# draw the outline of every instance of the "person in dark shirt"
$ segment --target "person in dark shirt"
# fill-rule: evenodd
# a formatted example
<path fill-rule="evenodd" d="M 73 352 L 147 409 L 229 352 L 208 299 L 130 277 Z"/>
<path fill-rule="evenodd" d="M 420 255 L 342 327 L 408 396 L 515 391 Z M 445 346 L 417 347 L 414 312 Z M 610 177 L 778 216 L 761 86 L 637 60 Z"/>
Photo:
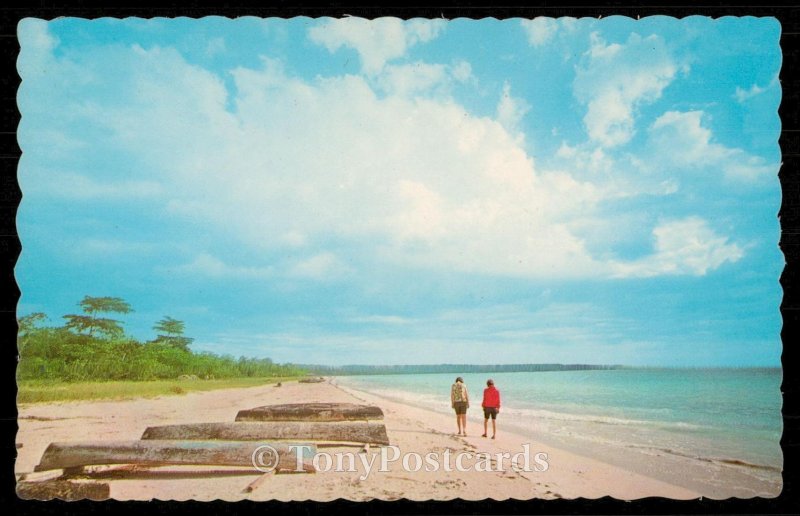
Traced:
<path fill-rule="evenodd" d="M 487 382 L 487 387 L 484 391 L 482 406 L 484 413 L 484 432 L 482 436 L 487 438 L 488 422 L 491 417 L 493 433 L 492 439 L 495 439 L 496 435 L 496 417 L 499 412 L 501 404 L 499 391 L 495 388 L 493 380 L 489 379 Z"/>

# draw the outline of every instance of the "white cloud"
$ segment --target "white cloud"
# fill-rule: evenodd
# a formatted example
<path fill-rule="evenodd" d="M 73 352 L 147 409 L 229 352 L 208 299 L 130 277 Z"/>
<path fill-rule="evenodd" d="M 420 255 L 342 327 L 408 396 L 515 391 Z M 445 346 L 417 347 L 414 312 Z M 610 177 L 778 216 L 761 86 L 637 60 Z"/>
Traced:
<path fill-rule="evenodd" d="M 654 253 L 642 259 L 626 263 L 617 263 L 616 277 L 649 277 L 666 274 L 679 275 L 683 274 L 696 275 L 704 275 L 710 270 L 716 269 L 727 262 L 732 263 L 738 261 L 744 254 L 743 249 L 735 243 L 729 243 L 728 238 L 717 234 L 708 225 L 706 221 L 698 217 L 690 217 L 683 219 L 665 222 L 653 229 L 654 245 Z"/>
<path fill-rule="evenodd" d="M 451 72 L 453 76 L 457 81 L 461 82 L 465 82 L 473 78 L 472 73 L 472 69 L 470 63 L 466 61 L 462 60 L 457 60 L 451 67 Z"/>
<path fill-rule="evenodd" d="M 577 29 L 578 21 L 576 18 L 570 17 L 563 17 L 558 19 L 564 30 L 571 34 L 573 32 Z"/>
<path fill-rule="evenodd" d="M 137 241 L 129 241 L 117 238 L 89 237 L 80 237 L 72 233 L 62 233 L 48 238 L 48 243 L 58 250 L 59 256 L 84 266 L 95 266 L 99 260 L 121 260 L 125 263 L 159 255 L 164 252 L 164 246 L 159 246 L 153 243 Z M 27 242 L 28 237 L 23 236 L 23 243 Z"/>
<path fill-rule="evenodd" d="M 299 231 L 293 230 L 289 231 L 280 237 L 280 242 L 286 244 L 291 247 L 298 248 L 306 246 L 309 242 L 307 236 Z"/>
<path fill-rule="evenodd" d="M 776 74 L 764 87 L 760 86 L 756 83 L 754 83 L 747 89 L 737 86 L 733 97 L 738 103 L 743 103 L 752 98 L 758 96 L 772 88 L 780 84 L 778 75 Z"/>
<path fill-rule="evenodd" d="M 563 141 L 554 155 L 553 166 L 558 165 L 559 169 L 568 170 L 575 179 L 589 182 L 603 191 L 603 200 L 612 200 L 647 195 L 664 196 L 676 192 L 676 179 L 659 177 L 642 172 L 649 169 L 653 160 L 646 163 L 634 155 L 623 153 L 614 153 L 591 141 L 573 145 Z"/>
<path fill-rule="evenodd" d="M 392 325 L 390 326 L 407 325 L 411 324 L 416 321 L 414 319 L 395 315 L 370 315 L 366 316 L 353 317 L 347 320 L 354 323 L 361 324 Z"/>
<path fill-rule="evenodd" d="M 706 115 L 701 111 L 692 111 L 686 112 L 668 111 L 655 120 L 649 129 L 651 141 L 659 157 L 659 162 L 687 169 L 704 169 L 719 170 L 729 179 L 743 181 L 753 181 L 770 176 L 774 177 L 777 172 L 775 165 L 767 163 L 763 158 L 751 155 L 738 148 L 730 148 L 714 142 L 711 130 L 703 126 L 703 120 Z"/>
<path fill-rule="evenodd" d="M 20 21 L 17 30 L 20 46 L 20 55 L 17 62 L 19 72 L 22 77 L 33 77 L 43 75 L 48 72 L 49 65 L 52 61 L 51 52 L 58 44 L 58 40 L 48 30 L 46 20 L 26 18 Z"/>
<path fill-rule="evenodd" d="M 216 137 L 195 131 L 154 135 L 153 139 L 201 141 L 214 140 L 207 153 L 195 154 L 170 167 L 172 172 L 192 166 L 192 194 L 184 196 L 184 214 L 223 221 L 249 242 L 266 246 L 276 245 L 271 235 L 296 231 L 312 241 L 326 235 L 353 241 L 368 239 L 381 246 L 383 259 L 408 265 L 518 275 L 586 274 L 596 266 L 561 218 L 586 206 L 574 203 L 579 196 L 565 188 L 563 176 L 539 177 L 531 160 L 512 135 L 491 119 L 474 117 L 450 99 L 408 99 L 395 95 L 379 100 L 365 81 L 356 77 L 326 78 L 308 84 L 284 75 L 279 68 L 269 64 L 262 70 L 236 70 L 234 74 L 238 92 L 236 122 L 215 126 L 231 132 L 223 133 L 206 125 L 199 131 L 217 133 Z M 167 102 L 157 117 L 180 117 Z M 587 195 L 600 195 L 589 187 Z M 583 186 L 574 181 L 569 187 Z"/>
<path fill-rule="evenodd" d="M 402 57 L 406 54 L 407 50 L 418 43 L 423 43 L 434 39 L 445 27 L 445 20 L 424 20 L 418 19 L 405 21 L 395 18 L 382 18 L 371 20 L 353 17 L 339 19 L 330 19 L 308 30 L 309 38 L 314 42 L 324 46 L 332 53 L 343 47 L 351 48 L 357 51 L 361 59 L 362 71 L 370 76 L 380 72 L 387 61 Z"/>
<path fill-rule="evenodd" d="M 449 95 L 454 82 L 465 82 L 472 78 L 470 64 L 464 61 L 460 61 L 452 65 L 434 64 L 418 61 L 414 63 L 397 65 L 386 65 L 381 73 L 376 76 L 376 83 L 384 92 L 405 97 L 422 94 Z"/>
<path fill-rule="evenodd" d="M 521 25 L 527 37 L 529 44 L 534 47 L 541 47 L 552 41 L 558 35 L 559 29 L 565 34 L 572 34 L 576 29 L 578 24 L 578 20 L 574 18 L 564 17 L 557 19 L 540 17 L 528 20 L 521 20 Z M 565 55 L 565 61 L 570 55 L 568 51 Z"/>
<path fill-rule="evenodd" d="M 497 107 L 497 119 L 510 133 L 515 134 L 519 132 L 519 125 L 524 116 L 530 111 L 530 106 L 524 99 L 513 97 L 510 91 L 510 86 L 507 81 L 504 85 L 501 97 Z"/>
<path fill-rule="evenodd" d="M 529 43 L 534 47 L 538 47 L 545 44 L 554 37 L 558 29 L 558 22 L 551 18 L 538 17 L 530 20 L 522 20 L 521 24 L 527 35 Z"/>
<path fill-rule="evenodd" d="M 265 59 L 262 68 L 232 70 L 236 96 L 232 99 L 219 77 L 188 63 L 173 49 L 111 48 L 105 59 L 126 63 L 126 73 L 103 78 L 110 98 L 121 102 L 96 105 L 84 115 L 109 134 L 116 151 L 134 154 L 150 176 L 159 179 L 166 216 L 183 217 L 235 237 L 253 255 L 302 250 L 303 256 L 272 264 L 231 265 L 206 252 L 178 270 L 222 278 L 266 279 L 284 275 L 316 279 L 347 276 L 353 263 L 388 262 L 399 266 L 523 277 L 603 277 L 616 273 L 626 266 L 593 257 L 575 228 L 575 222 L 591 217 L 598 204 L 618 196 L 616 189 L 566 170 L 540 170 L 515 136 L 496 119 L 474 115 L 447 95 L 411 98 L 399 94 L 376 95 L 374 82 L 358 76 L 320 77 L 306 81 L 287 75 L 279 61 Z M 713 259 L 705 269 L 692 263 L 694 256 L 657 248 L 658 270 L 699 274 L 719 263 Z M 498 118 L 517 122 L 521 106 L 501 107 Z M 435 30 L 417 30 L 415 39 L 433 38 Z M 601 148 L 592 153 L 599 166 L 605 161 Z M 422 65 L 424 69 L 437 79 L 440 68 Z M 643 270 L 638 261 L 629 268 Z M 120 189 L 132 186 L 121 180 Z"/>
<path fill-rule="evenodd" d="M 640 344 L 629 342 L 631 330 L 636 328 L 636 321 L 612 313 L 596 304 L 553 302 L 530 308 L 507 304 L 433 312 L 416 317 L 383 314 L 360 316 L 330 314 L 338 320 L 344 319 L 354 325 L 347 333 L 335 332 L 323 321 L 302 319 L 277 331 L 264 327 L 262 331 L 228 332 L 217 336 L 217 345 L 231 351 L 255 341 L 263 345 L 266 352 L 277 361 L 297 361 L 306 348 L 314 350 L 315 361 L 339 365 L 355 352 L 359 358 L 358 363 L 409 363 L 409 356 L 424 357 L 423 363 L 451 362 L 453 349 L 458 348 L 463 362 L 481 362 L 489 353 L 494 363 L 544 362 L 585 362 L 588 355 L 598 362 L 613 363 L 629 363 L 641 348 Z M 201 343 L 202 348 L 212 350 L 211 344 Z"/>
<path fill-rule="evenodd" d="M 742 103 L 747 100 L 751 98 L 759 95 L 764 92 L 766 88 L 759 87 L 757 84 L 753 84 L 750 88 L 746 90 L 741 88 L 737 86 L 737 87 L 733 96 L 738 102 Z"/>
<path fill-rule="evenodd" d="M 227 49 L 226 43 L 224 38 L 220 37 L 210 38 L 206 46 L 205 53 L 207 57 L 213 57 L 224 53 Z"/>
<path fill-rule="evenodd" d="M 447 73 L 444 65 L 418 62 L 413 64 L 403 65 L 388 65 L 378 80 L 384 90 L 392 94 L 405 96 L 429 90 L 436 86 L 443 85 L 447 77 Z"/>
<path fill-rule="evenodd" d="M 336 279 L 352 272 L 351 268 L 341 262 L 333 253 L 328 252 L 324 252 L 300 261 L 291 267 L 288 272 L 290 276 L 319 280 L 325 280 Z"/>
<path fill-rule="evenodd" d="M 273 280 L 287 277 L 327 282 L 341 279 L 352 273 L 353 269 L 346 264 L 333 253 L 325 251 L 305 257 L 291 255 L 278 260 L 272 257 L 270 265 L 233 265 L 207 252 L 203 252 L 198 255 L 190 262 L 172 268 L 161 268 L 162 272 L 184 274 L 221 279 L 256 280 Z"/>
<path fill-rule="evenodd" d="M 106 179 L 102 181 L 73 172 L 63 171 L 54 174 L 50 171 L 38 169 L 33 169 L 27 174 L 20 174 L 20 185 L 25 193 L 38 193 L 53 197 L 81 200 L 113 200 L 157 197 L 163 193 L 162 185 L 155 181 L 144 180 Z"/>
<path fill-rule="evenodd" d="M 80 244 L 81 251 L 87 255 L 96 257 L 98 256 L 121 255 L 134 255 L 149 254 L 157 249 L 156 245 L 150 243 L 126 241 L 117 239 L 95 238 L 84 239 Z"/>
<path fill-rule="evenodd" d="M 565 196 L 560 176 L 538 178 L 531 161 L 507 131 L 491 120 L 472 117 L 452 101 L 406 100 L 397 96 L 379 101 L 364 82 L 356 78 L 327 79 L 314 86 L 290 80 L 266 81 L 276 86 L 259 92 L 245 82 L 266 82 L 255 72 L 237 74 L 240 109 L 250 127 L 250 115 L 257 117 L 244 138 L 272 142 L 276 138 L 262 132 L 260 120 L 269 118 L 275 127 L 268 132 L 282 135 L 280 148 L 269 149 L 269 162 L 262 165 L 270 174 L 253 171 L 251 187 L 241 193 L 253 198 L 236 204 L 273 206 L 269 218 L 273 223 L 277 217 L 307 234 L 336 233 L 350 237 L 383 235 L 386 259 L 427 266 L 433 265 L 516 274 L 535 274 L 541 261 L 555 265 L 565 252 L 583 264 L 575 270 L 584 270 L 592 261 L 582 254 L 581 244 L 562 226 L 548 224 L 575 204 L 555 202 L 553 194 Z M 303 186 L 297 185 L 290 171 L 284 184 L 282 171 L 269 163 L 294 163 L 290 170 L 304 170 Z M 315 142 L 311 153 L 301 150 L 311 141 Z M 265 214 L 253 214 L 253 220 L 265 219 Z M 546 256 L 537 246 L 550 248 Z M 292 100 L 303 94 L 302 103 Z M 291 106 L 291 114 L 281 112 Z"/>
<path fill-rule="evenodd" d="M 577 68 L 574 89 L 576 97 L 588 107 L 584 122 L 589 138 L 607 147 L 619 146 L 628 142 L 635 133 L 636 110 L 640 104 L 652 102 L 660 97 L 663 90 L 674 78 L 678 68 L 667 51 L 664 42 L 659 36 L 653 35 L 643 38 L 637 34 L 631 34 L 625 44 L 607 44 L 596 32 L 591 35 L 590 49 L 584 54 L 582 64 Z"/>
<path fill-rule="evenodd" d="M 268 279 L 274 277 L 275 272 L 273 267 L 258 267 L 234 266 L 227 264 L 221 260 L 207 253 L 202 253 L 195 258 L 192 262 L 170 269 L 170 272 L 175 272 L 183 274 L 206 276 L 215 278 L 230 279 L 245 279 L 249 280 L 258 279 Z"/>

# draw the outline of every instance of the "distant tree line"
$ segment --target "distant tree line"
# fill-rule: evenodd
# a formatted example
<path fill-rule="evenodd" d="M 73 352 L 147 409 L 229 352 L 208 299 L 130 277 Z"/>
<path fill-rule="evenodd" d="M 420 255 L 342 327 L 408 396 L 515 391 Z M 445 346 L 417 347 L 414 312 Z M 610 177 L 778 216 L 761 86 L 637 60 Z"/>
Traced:
<path fill-rule="evenodd" d="M 305 371 L 293 365 L 276 364 L 266 357 L 261 359 L 214 354 L 207 352 L 195 353 L 188 348 L 194 340 L 184 335 L 185 323 L 167 315 L 156 322 L 152 329 L 157 333 L 152 340 L 140 342 L 125 333 L 122 321 L 112 318 L 113 314 L 127 314 L 134 310 L 122 298 L 85 296 L 79 305 L 83 313 L 63 315 L 65 322 L 62 326 L 48 326 L 46 313 L 37 312 L 19 318 L 17 343 L 19 355 L 17 378 L 21 380 L 32 380 L 36 379 L 74 381 L 113 380 L 143 380 L 176 378 L 181 375 L 194 375 L 200 378 L 219 378 L 287 376 L 303 375 Z"/>
<path fill-rule="evenodd" d="M 419 365 L 353 365 L 331 366 L 304 364 L 297 366 L 319 375 L 370 375 L 393 374 L 472 373 L 522 372 L 562 371 L 583 370 L 598 370 L 621 369 L 625 366 L 615 365 L 571 364 L 530 364 L 498 364 L 494 365 L 474 364 L 441 364 Z"/>

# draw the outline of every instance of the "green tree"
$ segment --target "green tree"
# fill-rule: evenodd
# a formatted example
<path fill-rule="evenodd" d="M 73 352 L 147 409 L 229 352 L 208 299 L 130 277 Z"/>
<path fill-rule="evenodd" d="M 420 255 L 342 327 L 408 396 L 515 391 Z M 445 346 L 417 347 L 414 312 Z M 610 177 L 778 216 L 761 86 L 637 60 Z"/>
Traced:
<path fill-rule="evenodd" d="M 96 297 L 86 296 L 78 305 L 83 309 L 84 315 L 78 314 L 69 314 L 62 317 L 67 320 L 65 327 L 81 334 L 86 334 L 93 337 L 96 332 L 107 338 L 117 338 L 122 336 L 124 332 L 120 320 L 97 316 L 102 313 L 118 313 L 125 314 L 133 311 L 130 305 L 122 299 L 117 297 Z"/>
<path fill-rule="evenodd" d="M 22 337 L 26 336 L 38 329 L 40 324 L 48 319 L 45 313 L 39 312 L 35 312 L 17 319 L 18 325 L 18 335 Z"/>
<path fill-rule="evenodd" d="M 45 330 L 39 325 L 48 319 L 45 313 L 38 312 L 17 318 L 18 327 L 17 340 L 17 348 L 19 353 L 22 354 L 26 352 L 31 342 L 35 340 L 36 336 Z"/>
<path fill-rule="evenodd" d="M 185 351 L 189 351 L 188 347 L 195 340 L 184 336 L 185 325 L 183 321 L 177 320 L 169 316 L 164 316 L 164 318 L 157 322 L 153 329 L 159 334 L 154 342 L 166 344 Z"/>

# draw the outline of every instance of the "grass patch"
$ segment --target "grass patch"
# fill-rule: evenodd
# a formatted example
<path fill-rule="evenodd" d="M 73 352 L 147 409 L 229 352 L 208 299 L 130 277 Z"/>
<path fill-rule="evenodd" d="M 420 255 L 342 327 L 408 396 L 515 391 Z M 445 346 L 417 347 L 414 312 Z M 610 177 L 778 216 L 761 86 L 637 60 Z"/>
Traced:
<path fill-rule="evenodd" d="M 18 381 L 17 403 L 43 403 L 47 402 L 103 399 L 118 400 L 141 398 L 150 398 L 169 395 L 181 395 L 189 392 L 206 391 L 219 389 L 252 387 L 295 379 L 299 377 L 283 377 L 253 378 L 248 377 L 216 380 L 178 380 L 124 381 L 84 382 L 71 382 L 24 380 Z"/>

